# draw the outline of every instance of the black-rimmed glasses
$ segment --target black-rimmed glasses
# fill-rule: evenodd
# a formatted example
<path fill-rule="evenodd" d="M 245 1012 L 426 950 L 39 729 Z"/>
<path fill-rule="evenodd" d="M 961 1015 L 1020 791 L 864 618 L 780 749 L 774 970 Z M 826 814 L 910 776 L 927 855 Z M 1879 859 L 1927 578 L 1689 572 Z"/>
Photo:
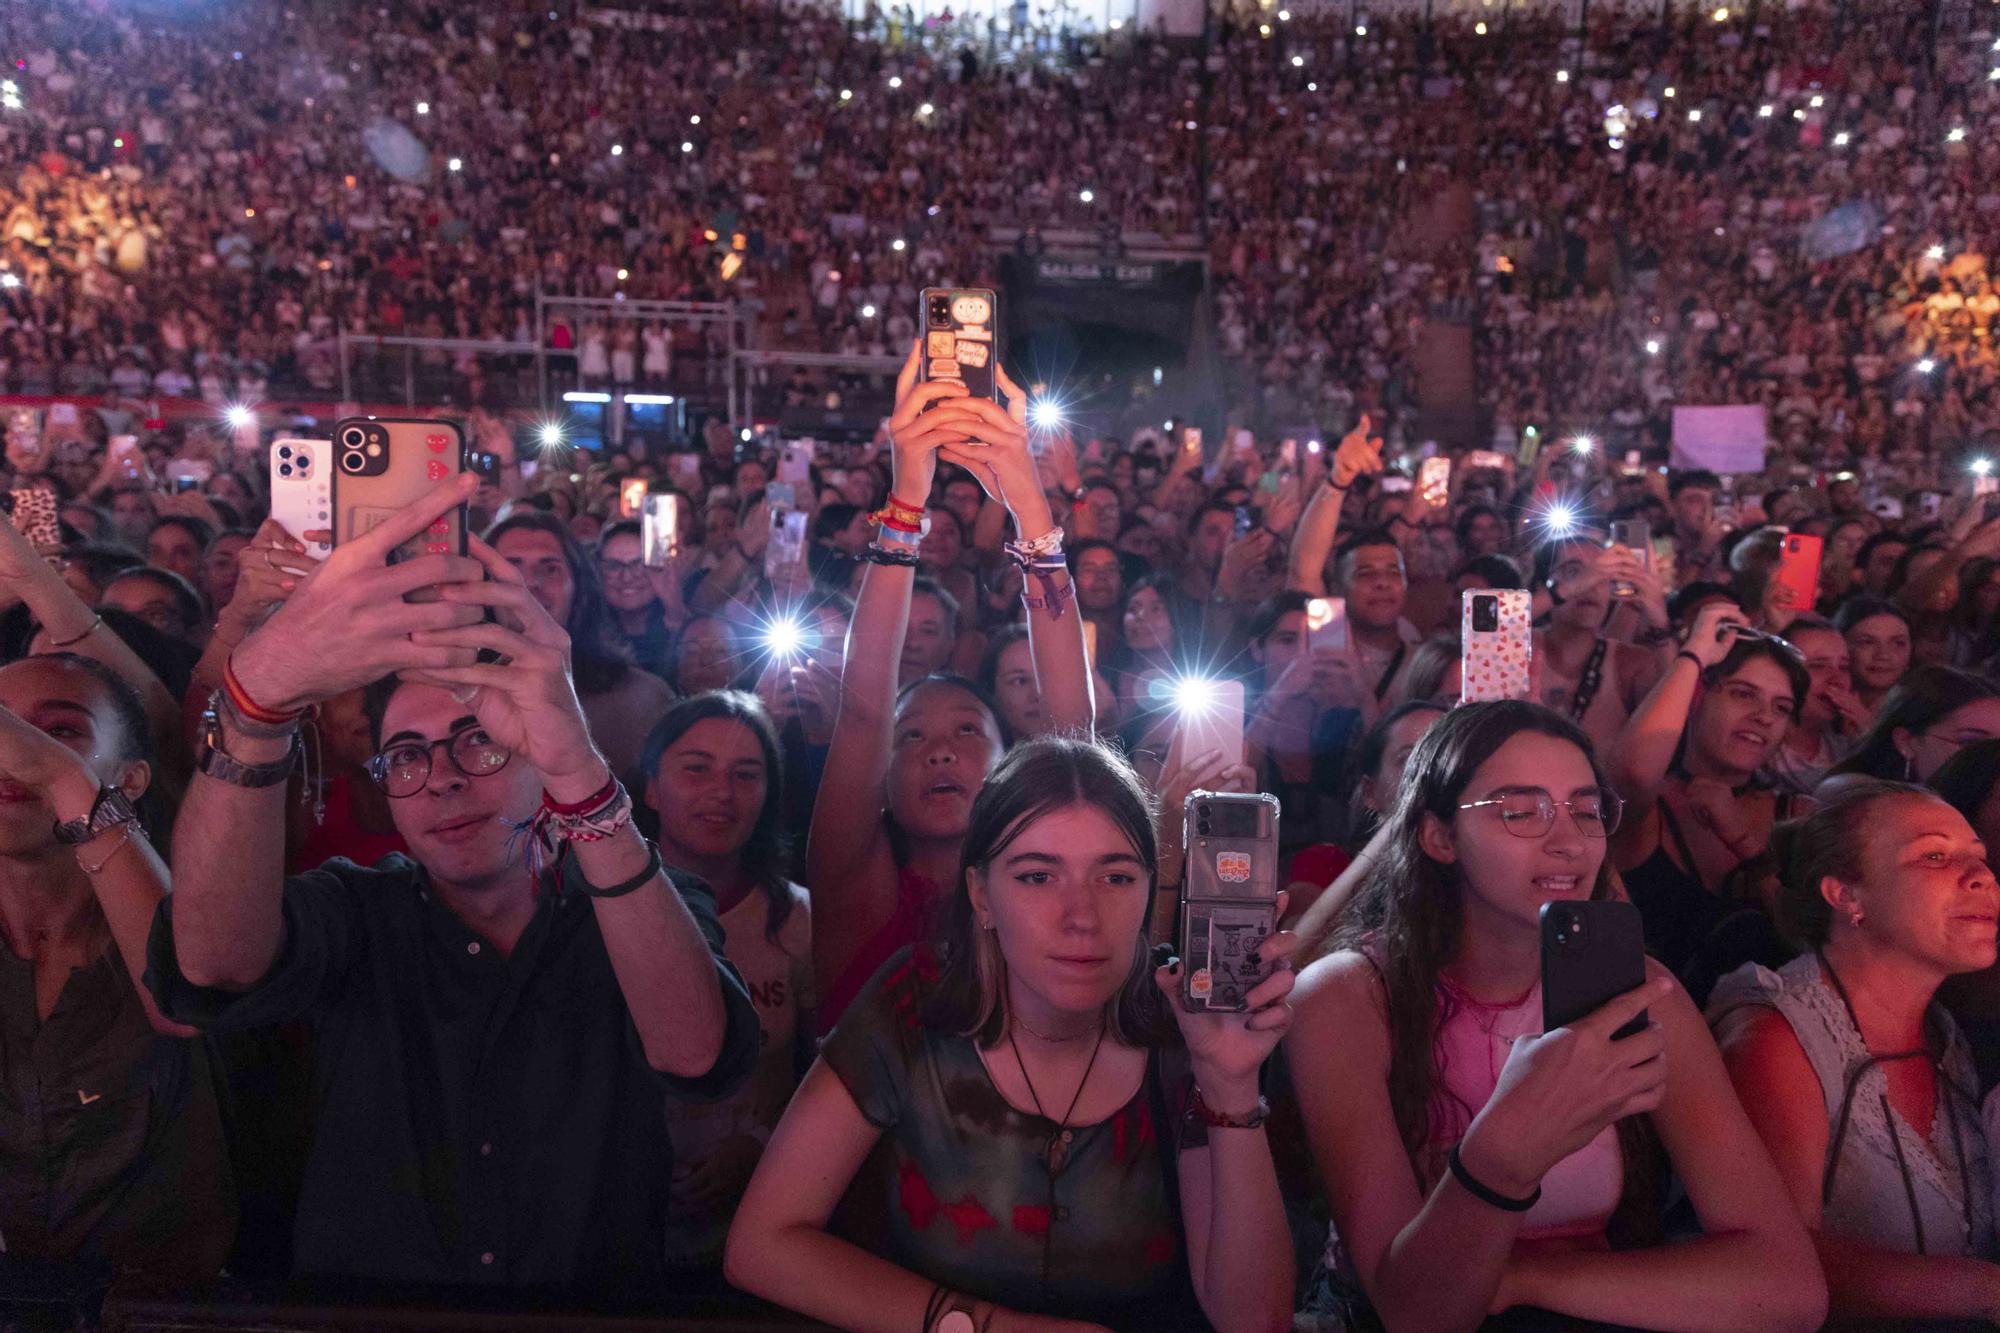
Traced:
<path fill-rule="evenodd" d="M 1543 838 L 1554 828 L 1557 807 L 1566 808 L 1578 829 L 1585 837 L 1604 838 L 1615 832 L 1622 816 L 1623 803 L 1616 793 L 1604 787 L 1579 791 L 1566 801 L 1558 801 L 1548 791 L 1537 788 L 1516 788 L 1503 791 L 1487 799 L 1459 805 L 1460 810 L 1496 807 L 1506 832 L 1521 838 Z"/>
<path fill-rule="evenodd" d="M 426 785 L 432 772 L 434 752 L 442 746 L 452 767 L 468 778 L 484 777 L 503 769 L 511 758 L 511 750 L 494 742 L 482 727 L 465 727 L 440 740 L 396 742 L 367 761 L 365 770 L 389 797 L 399 799 L 414 795 Z"/>

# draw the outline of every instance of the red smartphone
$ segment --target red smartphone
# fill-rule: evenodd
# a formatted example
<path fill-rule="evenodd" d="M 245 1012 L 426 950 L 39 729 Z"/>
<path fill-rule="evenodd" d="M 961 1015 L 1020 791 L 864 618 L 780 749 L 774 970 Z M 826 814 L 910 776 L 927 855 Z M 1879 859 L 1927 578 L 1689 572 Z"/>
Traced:
<path fill-rule="evenodd" d="M 1779 583 L 1791 589 L 1793 610 L 1799 614 L 1810 614 L 1817 600 L 1823 545 L 1822 537 L 1805 534 L 1787 533 L 1782 539 L 1780 560 L 1775 577 Z"/>

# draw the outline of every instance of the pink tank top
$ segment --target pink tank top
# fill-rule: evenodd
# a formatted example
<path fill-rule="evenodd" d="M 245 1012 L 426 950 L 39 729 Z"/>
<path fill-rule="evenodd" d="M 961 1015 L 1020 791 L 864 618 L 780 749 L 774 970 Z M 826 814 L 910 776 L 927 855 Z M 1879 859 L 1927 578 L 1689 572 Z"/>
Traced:
<path fill-rule="evenodd" d="M 1441 1162 L 1448 1147 L 1462 1137 L 1475 1114 L 1490 1099 L 1515 1037 L 1541 1031 L 1542 994 L 1539 982 L 1518 1000 L 1501 1005 L 1483 1004 L 1441 977 L 1438 988 L 1439 1026 L 1436 1042 L 1442 1085 L 1433 1101 L 1431 1141 Z M 1521 1240 L 1601 1237 L 1623 1191 L 1623 1163 L 1615 1126 L 1609 1126 L 1580 1150 L 1557 1163 L 1542 1180 L 1542 1197 L 1524 1217 Z"/>

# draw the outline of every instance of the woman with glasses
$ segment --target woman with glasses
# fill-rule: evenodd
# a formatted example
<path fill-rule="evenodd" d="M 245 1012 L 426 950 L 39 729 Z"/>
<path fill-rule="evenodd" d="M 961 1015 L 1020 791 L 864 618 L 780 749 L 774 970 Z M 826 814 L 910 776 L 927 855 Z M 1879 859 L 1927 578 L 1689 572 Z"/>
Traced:
<path fill-rule="evenodd" d="M 1972 1059 L 1955 1022 L 1934 999 L 1942 982 L 1993 967 L 2000 899 L 1982 842 L 1963 816 L 1935 795 L 1902 783 L 1863 778 L 1840 786 L 1808 817 L 1780 827 L 1775 838 L 1785 872 L 1777 909 L 1788 936 L 1807 952 L 1775 972 L 1749 966 L 1719 983 L 1710 1009 L 1732 1081 L 1819 1249 L 1836 1320 L 2000 1320 L 2000 1265 L 1996 1265 L 1991 1154 L 1981 1123 Z"/>
<path fill-rule="evenodd" d="M 1836 774 L 1851 774 L 1923 783 L 1929 781 L 1933 773 L 1963 747 L 1977 741 L 2000 737 L 2000 686 L 1983 677 L 1949 667 L 1926 664 L 1910 671 L 1887 695 L 1868 730 L 1860 738 L 1852 755 L 1832 771 Z"/>
<path fill-rule="evenodd" d="M 1748 917 L 1718 935 L 1734 904 L 1762 905 L 1768 862 L 1765 853 L 1771 826 L 1789 812 L 1789 803 L 1757 780 L 1798 716 L 1811 684 L 1807 670 L 1793 646 L 1748 627 L 1735 604 L 1717 601 L 1701 609 L 1672 664 L 1606 754 L 1613 781 L 1632 813 L 1611 849 L 1631 901 L 1642 911 L 1649 951 L 1702 996 L 1702 983 L 1752 957 L 1763 957 L 1771 936 Z M 1720 949 L 1728 966 L 1712 961 Z"/>
<path fill-rule="evenodd" d="M 644 564 L 643 529 L 638 520 L 621 520 L 607 526 L 599 538 L 595 560 L 603 583 L 604 600 L 616 627 L 640 667 L 664 679 L 670 675 L 674 663 L 676 637 L 689 618 L 682 593 L 682 580 L 689 566 L 679 559 L 657 569 Z M 675 496 L 683 525 L 691 521 L 691 512 L 683 497 Z"/>
<path fill-rule="evenodd" d="M 1566 1027 L 1542 1033 L 1539 913 L 1544 903 L 1615 897 L 1606 843 L 1622 808 L 1576 725 L 1538 704 L 1505 701 L 1465 705 L 1436 720 L 1410 757 L 1378 864 L 1322 957 L 1302 973 L 1286 1048 L 1291 1080 L 1333 1218 L 1318 1305 L 1392 1328 L 1475 1329 L 1492 1313 L 1527 1306 L 1598 1324 L 1678 1328 L 1812 1329 L 1824 1313 L 1824 1288 L 1807 1238 L 1729 1085 L 1705 1025 L 1686 993 L 1656 964 L 1644 985 Z M 1663 1175 L 1669 1164 L 1685 1188 L 1704 1234 L 1671 1247 L 1660 1246 Z M 1621 1039 L 1613 1034 L 1643 1014 L 1642 1029 Z"/>

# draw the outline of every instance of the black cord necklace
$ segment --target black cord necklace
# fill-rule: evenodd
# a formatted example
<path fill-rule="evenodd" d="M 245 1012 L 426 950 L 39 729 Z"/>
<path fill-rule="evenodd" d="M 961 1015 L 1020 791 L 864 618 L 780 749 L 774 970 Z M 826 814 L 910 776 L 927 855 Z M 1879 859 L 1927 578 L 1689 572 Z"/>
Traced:
<path fill-rule="evenodd" d="M 1074 1135 L 1069 1123 L 1094 1068 L 1094 1064 L 1101 1047 L 1106 1025 L 1101 1024 L 1082 1078 L 1065 1114 L 1050 1135 L 1044 1151 L 1044 1159 L 1051 1176 L 1059 1174 L 1066 1164 Z M 1050 1120 L 1027 1071 L 1012 1030 L 1013 1025 L 1010 1021 L 1008 1041 L 1038 1114 L 1045 1121 Z"/>
<path fill-rule="evenodd" d="M 1973 1232 L 1971 1188 L 1960 1124 L 1953 1099 L 1954 1088 L 1941 1064 L 1927 1049 L 1876 1055 L 1871 1052 L 1846 987 L 1822 951 L 1816 951 L 1817 961 L 1840 999 L 1866 1056 L 1847 1076 L 1844 1094 L 1830 1146 L 1822 1193 L 1822 1206 L 1831 1200 L 1840 1148 L 1851 1118 L 1852 1104 L 1864 1076 L 1878 1064 L 1921 1058 L 1930 1061 L 1951 1134 L 1960 1179 L 1962 1223 L 1968 1246 Z M 1915 1186 L 1891 1109 L 1885 1086 L 1879 1101 L 1894 1158 L 1904 1189 L 1918 1255 L 1928 1255 L 1927 1240 Z"/>

